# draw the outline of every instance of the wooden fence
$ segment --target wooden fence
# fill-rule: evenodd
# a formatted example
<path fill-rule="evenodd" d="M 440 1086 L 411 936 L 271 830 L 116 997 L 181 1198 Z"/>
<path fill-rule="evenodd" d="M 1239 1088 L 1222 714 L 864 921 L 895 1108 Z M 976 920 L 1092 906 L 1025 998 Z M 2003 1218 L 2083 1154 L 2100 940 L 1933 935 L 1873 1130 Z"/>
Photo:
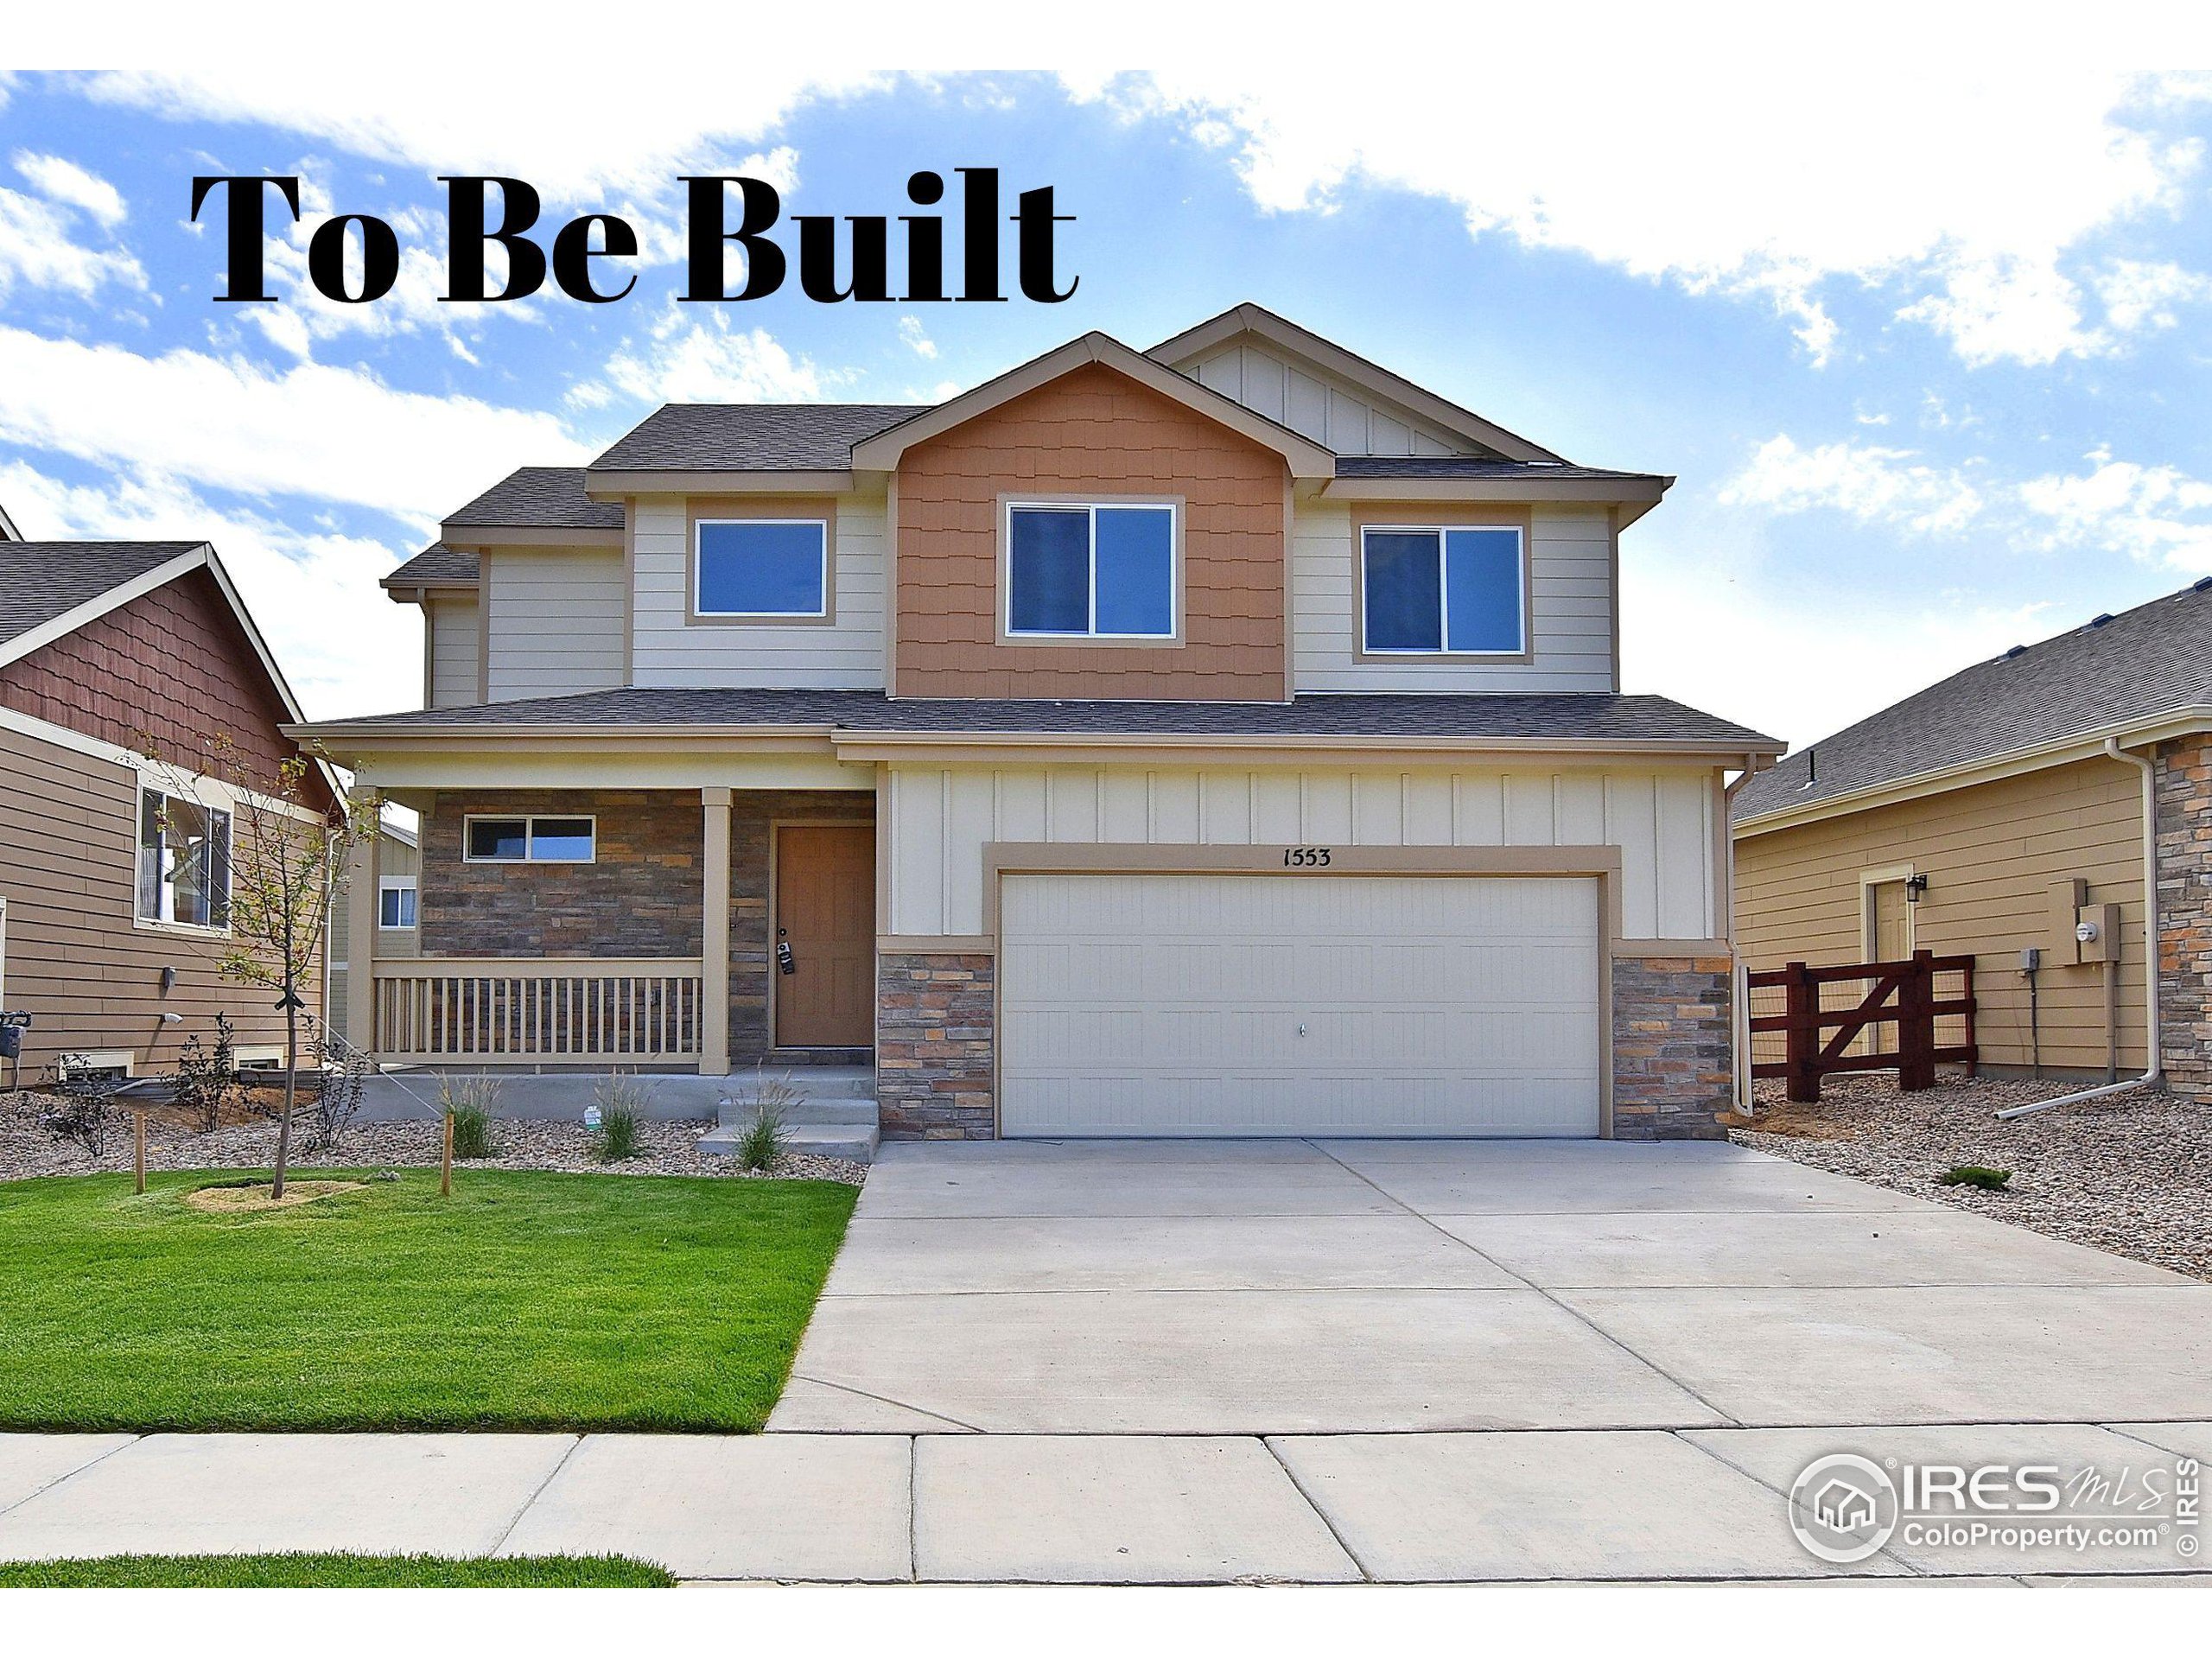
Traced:
<path fill-rule="evenodd" d="M 1923 950 L 1906 960 L 1814 968 L 1801 961 L 1746 976 L 1754 1004 L 1749 1027 L 1754 1040 L 1753 1077 L 1784 1077 L 1788 1100 L 1808 1103 L 1819 1100 L 1821 1078 L 1832 1074 L 1896 1069 L 1902 1090 L 1919 1090 L 1935 1086 L 1938 1064 L 1963 1064 L 1970 1076 L 1979 1060 L 1975 1038 L 1974 958 L 1971 955 L 1941 957 Z M 1758 1060 L 1756 1052 L 1759 1035 L 1782 1033 L 1784 1052 L 1781 1059 Z M 1963 1041 L 1939 1041 L 1938 1021 L 1963 1021 Z M 1780 1011 L 1759 1012 L 1758 992 L 1779 990 Z M 1838 1003 L 1828 999 L 1830 987 L 1843 988 Z M 1938 979 L 1952 976 L 1956 984 L 1939 988 Z"/>
<path fill-rule="evenodd" d="M 696 1058 L 699 1052 L 702 978 L 698 959 L 612 959 L 518 960 L 420 957 L 376 961 L 374 1051 L 381 1060 L 398 1062 L 494 1061 L 666 1060 Z"/>

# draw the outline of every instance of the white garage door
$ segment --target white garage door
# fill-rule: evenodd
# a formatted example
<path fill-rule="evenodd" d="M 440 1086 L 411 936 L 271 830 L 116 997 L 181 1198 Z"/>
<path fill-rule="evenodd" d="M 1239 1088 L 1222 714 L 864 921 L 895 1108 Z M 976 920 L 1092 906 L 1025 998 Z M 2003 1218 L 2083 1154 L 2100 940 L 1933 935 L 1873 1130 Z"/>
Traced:
<path fill-rule="evenodd" d="M 1595 1135 L 1599 1130 L 1598 884 L 1584 877 L 1128 874 L 1007 876 L 1001 891 L 1001 1132 L 1008 1135 Z"/>

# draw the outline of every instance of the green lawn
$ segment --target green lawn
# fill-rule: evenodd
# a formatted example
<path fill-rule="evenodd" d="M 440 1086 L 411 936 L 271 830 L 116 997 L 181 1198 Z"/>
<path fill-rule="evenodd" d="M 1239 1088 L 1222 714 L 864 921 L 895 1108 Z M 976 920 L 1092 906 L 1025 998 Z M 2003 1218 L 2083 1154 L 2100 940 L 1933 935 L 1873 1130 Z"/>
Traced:
<path fill-rule="evenodd" d="M 416 1172 L 288 1211 L 219 1217 L 188 1207 L 182 1195 L 234 1173 L 156 1175 L 138 1197 L 127 1177 L 48 1178 L 0 1185 L 0 1430 L 759 1429 L 776 1399 L 852 1209 L 855 1189 L 828 1183 L 464 1171 L 442 1200 L 435 1172 Z"/>
<path fill-rule="evenodd" d="M 0 1588 L 251 1588 L 270 1587 L 647 1588 L 671 1586 L 675 1578 L 657 1566 L 620 1556 L 557 1556 L 454 1560 L 423 1556 L 289 1554 L 257 1555 L 123 1556 L 39 1563 L 0 1563 Z"/>

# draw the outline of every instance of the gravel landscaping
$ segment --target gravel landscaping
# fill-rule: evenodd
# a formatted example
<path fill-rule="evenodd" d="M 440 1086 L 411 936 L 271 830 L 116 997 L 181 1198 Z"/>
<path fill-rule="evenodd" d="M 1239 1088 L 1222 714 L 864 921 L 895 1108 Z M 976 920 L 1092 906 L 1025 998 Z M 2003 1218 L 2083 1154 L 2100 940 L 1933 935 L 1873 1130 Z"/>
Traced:
<path fill-rule="evenodd" d="M 1888 1076 L 1859 1076 L 1825 1079 L 1818 1105 L 1788 1104 L 1778 1084 L 1759 1085 L 1754 1126 L 1732 1128 L 1734 1141 L 1764 1152 L 2198 1277 L 2212 1280 L 2212 1109 L 2151 1090 L 2133 1090 L 2009 1122 L 1996 1119 L 1997 1109 L 2069 1093 L 2084 1084 L 1997 1078 L 1948 1079 L 1934 1090 L 1904 1094 Z M 2012 1171 L 2006 1191 L 1939 1185 L 1936 1177 L 1959 1165 Z"/>
<path fill-rule="evenodd" d="M 493 1127 L 498 1155 L 484 1160 L 456 1160 L 454 1166 L 585 1173 L 702 1176 L 749 1179 L 816 1179 L 859 1185 L 865 1179 L 866 1166 L 848 1160 L 806 1154 L 786 1154 L 766 1174 L 745 1170 L 735 1158 L 700 1153 L 696 1141 L 711 1126 L 706 1122 L 648 1122 L 639 1124 L 639 1157 L 614 1163 L 601 1162 L 589 1132 L 575 1121 L 500 1120 Z M 35 1176 L 130 1171 L 134 1152 L 130 1117 L 123 1113 L 97 1159 L 41 1126 L 39 1116 L 55 1103 L 46 1096 L 26 1092 L 0 1096 L 0 1182 Z M 258 1117 L 201 1134 L 157 1112 L 149 1118 L 149 1170 L 266 1169 L 274 1156 L 277 1125 Z M 346 1132 L 336 1148 L 311 1148 L 302 1125 L 296 1120 L 293 1145 L 294 1167 L 386 1166 L 396 1167 L 437 1166 L 442 1156 L 442 1128 L 436 1121 L 359 1124 Z"/>

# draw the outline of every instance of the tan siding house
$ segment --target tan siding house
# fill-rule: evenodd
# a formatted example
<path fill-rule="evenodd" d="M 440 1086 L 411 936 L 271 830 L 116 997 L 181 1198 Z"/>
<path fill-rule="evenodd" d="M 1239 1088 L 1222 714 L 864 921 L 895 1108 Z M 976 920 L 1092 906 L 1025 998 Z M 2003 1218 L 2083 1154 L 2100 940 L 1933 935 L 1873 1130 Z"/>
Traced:
<path fill-rule="evenodd" d="M 1888 960 L 1917 949 L 1975 957 L 1979 1049 L 1985 1067 L 2101 1080 L 2159 1069 L 2174 1087 L 2201 1091 L 2205 1081 L 2207 946 L 2200 933 L 2209 876 L 2202 842 L 2212 827 L 2197 774 L 2212 709 L 2212 591 L 2201 585 L 1975 666 L 1797 754 L 1744 785 L 1733 802 L 1737 931 L 1741 956 L 1753 968 Z M 2158 962 L 2153 996 L 2145 900 L 2146 857 L 2156 860 Z"/>

